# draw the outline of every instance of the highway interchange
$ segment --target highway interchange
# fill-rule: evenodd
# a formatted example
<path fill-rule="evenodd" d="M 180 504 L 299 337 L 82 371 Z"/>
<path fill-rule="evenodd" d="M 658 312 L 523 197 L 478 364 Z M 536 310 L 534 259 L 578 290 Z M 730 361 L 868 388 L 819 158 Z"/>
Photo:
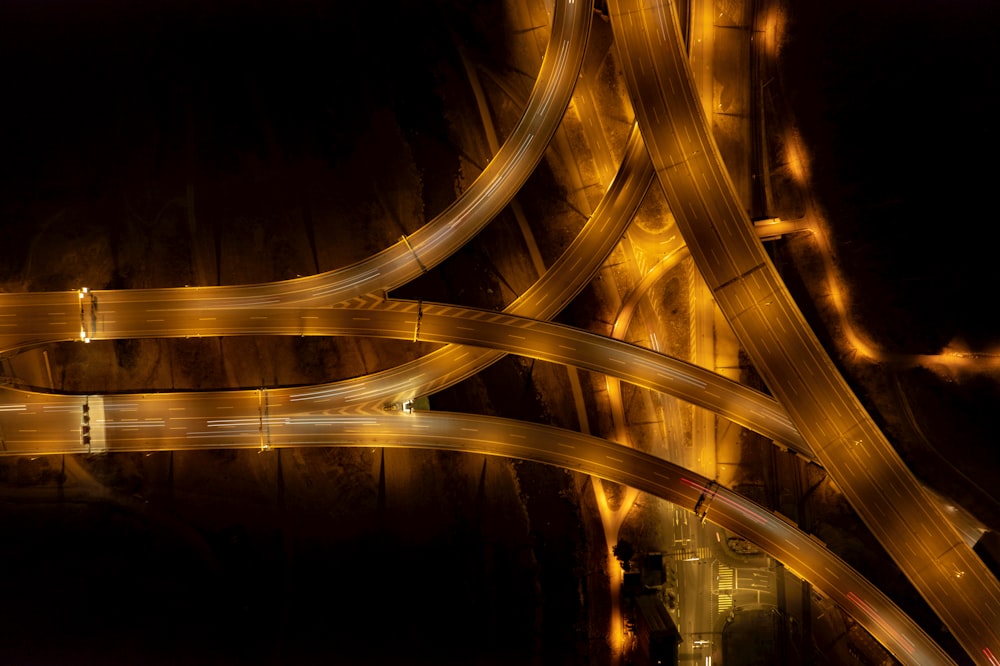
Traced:
<path fill-rule="evenodd" d="M 928 496 L 847 386 L 777 275 L 737 197 L 714 142 L 695 89 L 672 3 L 629 0 L 609 2 L 616 38 L 625 55 L 625 75 L 657 175 L 693 257 L 735 333 L 769 387 L 784 406 L 825 469 L 838 481 L 855 510 L 971 657 L 979 663 L 997 663 L 994 654 L 1000 654 L 1000 585 Z"/>
<path fill-rule="evenodd" d="M 61 396 L 5 390 L 0 407 L 0 430 L 5 455 L 198 448 L 366 445 L 442 447 L 536 460 L 614 480 L 692 508 L 710 481 L 642 453 L 581 434 L 473 415 L 384 413 L 381 406 L 432 393 L 469 376 L 508 352 L 588 369 L 688 400 L 822 462 L 873 532 L 976 663 L 999 664 L 1000 587 L 905 466 L 844 383 L 776 275 L 732 187 L 704 118 L 670 4 L 615 1 L 609 4 L 638 123 L 616 179 L 580 236 L 547 274 L 503 313 L 384 298 L 385 293 L 435 266 L 467 242 L 509 202 L 537 164 L 564 113 L 580 69 L 592 12 L 586 2 L 556 2 L 550 41 L 538 81 L 519 124 L 475 183 L 445 213 L 392 247 L 345 269 L 282 283 L 242 286 L 0 295 L 0 348 L 10 351 L 61 340 L 230 335 L 359 335 L 412 339 L 449 345 L 417 361 L 381 373 L 311 388 L 122 396 Z M 778 401 L 695 366 L 619 341 L 547 322 L 590 281 L 617 242 L 655 175 L 677 219 L 688 248 L 726 316 Z M 712 521 L 752 540 L 840 604 L 905 664 L 951 663 L 950 658 L 885 596 L 823 547 L 767 510 L 721 488 L 711 505 Z M 90 418 L 89 442 L 83 442 L 81 415 L 85 405 Z"/>

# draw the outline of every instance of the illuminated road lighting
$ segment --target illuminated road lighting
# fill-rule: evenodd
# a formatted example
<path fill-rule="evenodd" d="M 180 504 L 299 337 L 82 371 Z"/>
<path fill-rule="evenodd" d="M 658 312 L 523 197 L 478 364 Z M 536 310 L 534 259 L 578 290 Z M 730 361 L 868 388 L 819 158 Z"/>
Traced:
<path fill-rule="evenodd" d="M 149 427 L 164 427 L 164 423 L 162 419 L 149 419 L 142 421 L 109 421 L 105 420 L 100 422 L 103 426 L 105 428 L 109 430 L 114 429 Z"/>
<path fill-rule="evenodd" d="M 912 654 L 914 650 L 913 644 L 903 636 L 902 636 L 887 622 L 881 618 L 874 608 L 864 601 L 853 592 L 848 592 L 847 597 L 863 611 L 885 631 L 896 639 L 908 652 Z"/>

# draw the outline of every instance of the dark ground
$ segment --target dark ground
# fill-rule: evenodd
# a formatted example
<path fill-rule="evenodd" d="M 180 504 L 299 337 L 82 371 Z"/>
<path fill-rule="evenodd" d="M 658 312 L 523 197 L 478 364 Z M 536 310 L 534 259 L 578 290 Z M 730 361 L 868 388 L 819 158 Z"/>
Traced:
<path fill-rule="evenodd" d="M 306 0 L 278 3 L 89 0 L 85 2 L 13 0 L 0 6 L 0 54 L 6 62 L 0 145 L 0 279 L 14 289 L 122 288 L 280 279 L 332 268 L 366 256 L 420 225 L 453 200 L 459 159 L 446 114 L 475 112 L 444 80 L 463 80 L 448 28 L 460 35 L 471 57 L 498 72 L 505 71 L 505 18 L 498 2 L 471 15 L 461 2 L 325 3 Z M 273 453 L 219 452 L 165 456 L 97 456 L 70 461 L 61 487 L 59 459 L 0 459 L 0 519 L 5 535 L 0 557 L 0 662 L 15 664 L 452 664 L 586 664 L 586 619 L 577 582 L 584 539 L 573 476 L 550 467 L 492 460 L 470 469 L 470 456 L 387 452 L 385 492 L 380 495 L 378 453 L 364 449 Z M 50 357 L 74 361 L 62 383 L 67 390 L 100 391 L 109 375 L 118 390 L 156 389 L 163 372 L 140 373 L 150 352 L 171 360 L 170 381 L 200 389 L 226 385 L 227 372 L 248 375 L 246 359 L 266 358 L 260 374 L 281 383 L 328 379 L 309 375 L 335 369 L 349 376 L 407 356 L 395 347 L 352 341 L 300 344 L 205 341 L 55 347 Z M 544 421 L 551 418 L 532 384 L 532 366 L 507 358 L 488 372 L 435 398 L 435 406 Z M 488 307 L 503 306 L 489 256 L 497 245 L 475 245 L 417 286 L 421 297 Z"/>
<path fill-rule="evenodd" d="M 990 166 L 1000 146 L 1000 134 L 989 109 L 1000 96 L 996 71 L 1000 56 L 994 28 L 1000 11 L 995 3 L 975 0 L 947 5 L 929 1 L 812 3 L 791 0 L 790 38 L 781 54 L 786 96 L 811 154 L 813 186 L 833 231 L 839 262 L 851 292 L 853 318 L 873 341 L 893 353 L 937 353 L 950 343 L 964 343 L 973 351 L 995 353 L 1000 346 L 1000 331 L 992 308 L 1000 283 L 996 270 L 992 225 L 995 170 Z M 1000 402 L 998 373 L 951 377 L 923 370 L 872 366 L 841 358 L 845 374 L 919 476 L 961 502 L 995 528 L 1000 526 L 1000 458 L 995 445 L 999 432 L 993 415 Z M 806 305 L 807 316 L 821 329 L 819 315 Z"/>
<path fill-rule="evenodd" d="M 1000 87 L 994 69 L 1000 58 L 994 27 L 1000 11 L 995 3 L 972 0 L 946 6 L 933 1 L 872 3 L 850 0 L 836 3 L 793 2 L 792 37 L 782 55 L 791 79 L 786 91 L 814 158 L 815 183 L 833 224 L 842 265 L 859 288 L 858 316 L 878 342 L 906 353 L 935 353 L 957 336 L 965 339 L 971 348 L 983 350 L 1000 344 L 1000 331 L 989 309 L 998 285 L 990 221 L 995 180 L 990 165 L 1000 141 L 997 124 L 991 118 L 990 105 L 1000 98 Z"/>

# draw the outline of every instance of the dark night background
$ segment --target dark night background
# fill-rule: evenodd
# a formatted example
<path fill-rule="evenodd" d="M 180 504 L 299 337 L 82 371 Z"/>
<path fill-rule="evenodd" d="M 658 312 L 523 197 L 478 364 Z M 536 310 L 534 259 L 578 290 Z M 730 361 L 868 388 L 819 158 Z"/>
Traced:
<path fill-rule="evenodd" d="M 996 38 L 1000 8 L 996 3 L 972 0 L 957 3 L 848 0 L 834 3 L 817 3 L 795 1 L 788 44 L 782 53 L 786 95 L 811 156 L 815 191 L 827 215 L 850 292 L 851 316 L 876 345 L 901 354 L 937 354 L 947 345 L 996 355 L 1000 349 L 1000 333 L 994 308 L 999 285 L 994 203 L 1000 130 L 991 110 L 1000 97 L 1000 42 Z M 994 359 L 991 372 L 949 374 L 922 368 L 878 368 L 847 377 L 917 475 L 968 508 L 994 530 L 1000 523 L 1000 455 L 995 414 L 1000 401 L 1000 388 Z"/>
<path fill-rule="evenodd" d="M 958 335 L 975 350 L 1000 344 L 1000 331 L 992 312 L 998 285 L 993 203 L 1000 132 L 992 111 L 1000 95 L 1000 79 L 996 75 L 1000 46 L 996 36 L 1000 11 L 996 3 L 978 0 L 947 3 L 923 0 L 848 1 L 832 3 L 795 2 L 789 44 L 782 57 L 795 82 L 786 89 L 812 155 L 817 188 L 837 237 L 841 261 L 854 283 L 859 315 L 878 341 L 902 352 L 934 353 Z"/>
<path fill-rule="evenodd" d="M 501 487 L 497 499 L 477 487 L 450 487 L 459 473 L 433 481 L 455 458 L 417 455 L 390 468 L 412 469 L 429 484 L 411 503 L 426 513 L 424 519 L 399 507 L 402 498 L 390 496 L 383 512 L 373 485 L 356 483 L 372 473 L 355 452 L 308 452 L 321 482 L 295 471 L 285 451 L 283 501 L 274 501 L 277 472 L 253 452 L 174 456 L 189 479 L 209 469 L 265 473 L 254 494 L 238 495 L 255 484 L 207 477 L 183 493 L 206 494 L 204 506 L 166 496 L 164 459 L 138 457 L 104 469 L 117 490 L 125 489 L 126 505 L 73 499 L 53 504 L 18 486 L 40 463 L 22 459 L 1 470 L 9 494 L 1 503 L 0 662 L 16 664 L 255 664 L 259 663 L 418 664 L 523 664 L 533 652 L 549 663 L 574 663 L 575 582 L 572 552 L 581 539 L 576 506 L 559 497 L 569 477 L 557 470 L 528 466 L 517 473 L 522 482 L 547 489 L 528 502 L 530 518 L 547 526 L 529 533 L 516 492 Z M 338 165 L 350 160 L 359 170 L 375 168 L 387 157 L 359 142 L 374 110 L 389 107 L 407 138 L 422 146 L 418 135 L 442 138 L 447 131 L 430 68 L 444 58 L 460 69 L 447 29 L 461 33 L 474 57 L 503 62 L 503 29 L 497 9 L 483 9 L 470 21 L 464 2 L 383 3 L 142 1 L 21 1 L 0 5 L 0 57 L 4 62 L 0 179 L 0 280 L 16 279 L 26 271 L 26 249 L 40 229 L 38 221 L 62 209 L 123 218 L 147 198 L 181 191 L 192 181 L 206 219 L 225 201 L 250 215 L 264 215 L 298 196 L 318 198 L 313 183 L 294 181 L 294 166 Z M 442 179 L 450 190 L 456 162 L 424 176 L 429 215 L 446 205 L 433 186 Z M 81 218 L 79 237 L 115 230 L 114 222 Z M 78 277 L 56 270 L 51 284 L 31 283 L 32 289 L 68 289 Z M 539 623 L 536 613 L 544 592 L 549 614 Z M 477 33 L 485 23 L 497 31 L 491 41 Z M 239 201 L 238 185 L 260 210 Z M 218 487 L 232 487 L 233 498 L 219 497 Z"/>
<path fill-rule="evenodd" d="M 36 209 L 157 181 L 181 187 L 193 169 L 200 187 L 222 180 L 252 155 L 265 162 L 311 158 L 336 162 L 354 154 L 355 128 L 377 103 L 394 108 L 405 131 L 441 132 L 440 110 L 423 58 L 452 58 L 444 28 L 449 23 L 492 58 L 497 44 L 477 35 L 464 2 L 405 2 L 390 11 L 384 3 L 6 0 L 0 8 L 0 56 L 4 64 L 0 144 L 0 280 L 22 274 Z M 878 340 L 906 351 L 933 352 L 959 335 L 975 348 L 1000 343 L 993 315 L 996 290 L 993 198 L 997 169 L 998 10 L 994 2 L 799 2 L 786 55 L 793 75 L 788 90 L 811 152 L 819 193 L 834 225 L 843 262 L 857 284 L 859 316 Z M 406 663 L 467 663 L 474 644 L 493 646 L 503 664 L 532 649 L 531 611 L 507 616 L 493 609 L 493 628 L 477 626 L 475 614 L 487 603 L 468 588 L 442 604 L 431 572 L 451 555 L 479 551 L 473 536 L 457 527 L 445 545 L 394 551 L 394 544 L 372 537 L 329 560 L 320 552 L 302 555 L 301 582 L 280 587 L 281 538 L 271 527 L 211 533 L 206 538 L 231 566 L 217 577 L 191 552 L 113 508 L 67 510 L 60 518 L 20 505 L 3 510 L 0 644 L 9 664 L 110 663 L 130 663 L 152 645 L 160 645 L 162 663 L 266 663 L 277 654 L 270 632 L 293 626 L 283 648 L 301 664 L 315 651 L 315 663 L 328 663 L 329 653 L 344 655 L 363 643 L 402 645 L 384 653 Z M 366 564 L 347 590 L 309 585 L 327 567 L 355 567 Z M 515 586 L 494 590 L 492 602 L 519 604 L 537 591 Z M 509 545 L 493 544 L 493 555 L 514 570 L 518 555 Z M 323 610 L 319 616 L 288 611 L 297 604 Z M 272 601 L 291 615 L 271 617 Z M 249 543 L 257 554 L 250 562 L 242 554 Z"/>

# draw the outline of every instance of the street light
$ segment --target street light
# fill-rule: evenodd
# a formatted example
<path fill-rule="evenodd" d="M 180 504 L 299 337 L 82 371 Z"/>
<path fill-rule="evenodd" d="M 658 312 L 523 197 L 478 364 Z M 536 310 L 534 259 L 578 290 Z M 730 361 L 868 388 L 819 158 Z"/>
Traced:
<path fill-rule="evenodd" d="M 90 339 L 87 334 L 85 323 L 85 313 L 83 300 L 89 291 L 88 287 L 83 287 L 78 290 L 78 294 L 80 305 L 80 316 L 81 324 L 80 339 L 86 343 L 90 343 Z"/>

